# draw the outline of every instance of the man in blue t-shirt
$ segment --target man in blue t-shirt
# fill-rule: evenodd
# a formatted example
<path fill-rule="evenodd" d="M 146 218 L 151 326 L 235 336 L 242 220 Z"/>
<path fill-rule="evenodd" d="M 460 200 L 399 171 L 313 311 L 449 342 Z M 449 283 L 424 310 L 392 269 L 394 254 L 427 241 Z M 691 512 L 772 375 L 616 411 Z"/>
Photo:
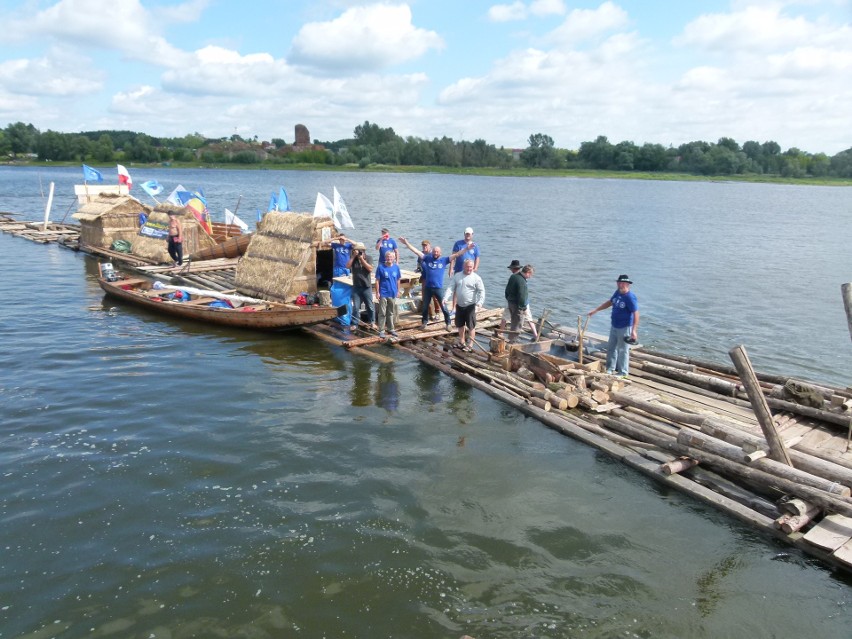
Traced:
<path fill-rule="evenodd" d="M 336 240 L 331 243 L 331 247 L 334 256 L 333 273 L 334 277 L 349 275 L 351 270 L 346 266 L 350 259 L 353 243 L 341 233 Z"/>
<path fill-rule="evenodd" d="M 396 299 L 399 294 L 399 287 L 401 276 L 401 271 L 395 263 L 395 251 L 386 251 L 385 256 L 385 261 L 377 267 L 375 274 L 375 282 L 376 296 L 378 300 L 377 321 L 380 338 L 384 338 L 386 325 L 391 336 L 397 336 L 395 329 L 394 322 L 396 307 Z"/>
<path fill-rule="evenodd" d="M 449 257 L 442 257 L 442 249 L 438 246 L 433 247 L 431 253 L 422 252 L 418 250 L 403 236 L 398 239 L 410 250 L 418 256 L 422 275 L 421 280 L 423 293 L 422 302 L 422 329 L 428 329 L 429 312 L 433 297 L 437 300 L 443 314 L 447 331 L 452 330 L 450 318 L 450 313 L 443 300 L 445 291 L 444 282 L 446 267 L 458 256 L 466 252 L 467 248 L 466 244 L 458 251 Z"/>
<path fill-rule="evenodd" d="M 397 245 L 395 240 L 391 237 L 387 228 L 382 228 L 381 230 L 382 236 L 376 241 L 376 248 L 379 252 L 379 259 L 378 264 L 382 266 L 385 262 L 385 256 L 387 252 L 392 252 L 394 256 L 394 262 L 398 264 L 399 260 L 399 254 Z"/>
<path fill-rule="evenodd" d="M 617 289 L 609 299 L 587 314 L 590 316 L 607 308 L 612 307 L 611 320 L 611 327 L 607 351 L 606 370 L 607 374 L 616 374 L 622 377 L 627 377 L 629 366 L 629 344 L 637 342 L 638 336 L 639 314 L 638 301 L 634 293 L 629 290 L 632 283 L 627 274 L 621 274 L 617 280 Z"/>
<path fill-rule="evenodd" d="M 458 240 L 453 247 L 453 254 L 466 247 L 466 248 L 455 261 L 450 268 L 450 273 L 451 277 L 455 273 L 459 273 L 463 271 L 463 265 L 465 260 L 470 259 L 473 261 L 473 272 L 478 271 L 480 251 L 478 247 L 473 241 L 473 228 L 467 227 L 464 232 L 464 239 Z"/>

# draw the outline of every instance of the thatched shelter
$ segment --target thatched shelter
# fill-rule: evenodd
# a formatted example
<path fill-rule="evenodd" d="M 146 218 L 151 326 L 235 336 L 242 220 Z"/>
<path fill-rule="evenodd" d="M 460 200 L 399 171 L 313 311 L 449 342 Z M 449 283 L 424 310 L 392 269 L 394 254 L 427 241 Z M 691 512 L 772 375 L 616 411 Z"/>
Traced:
<path fill-rule="evenodd" d="M 332 218 L 315 217 L 308 213 L 300 213 L 271 211 L 265 215 L 245 254 L 237 266 L 235 282 L 239 291 L 251 296 L 280 301 L 291 301 L 302 292 L 315 294 L 332 280 L 333 260 L 330 242 L 336 235 Z"/>
<path fill-rule="evenodd" d="M 183 247 L 183 254 L 185 258 L 202 250 L 215 246 L 216 242 L 204 229 L 189 209 L 167 203 L 160 203 L 149 213 L 146 225 L 150 228 L 168 229 L 168 212 L 173 211 L 177 212 L 182 225 Z M 133 240 L 132 254 L 162 263 L 171 261 L 167 249 L 167 238 L 165 233 L 158 237 L 153 237 L 139 233 Z"/>
<path fill-rule="evenodd" d="M 139 214 L 149 215 L 151 211 L 150 207 L 129 196 L 104 193 L 93 197 L 86 203 L 82 205 L 72 217 L 80 221 L 80 244 L 109 249 L 115 240 L 125 240 L 134 245 L 140 227 Z"/>

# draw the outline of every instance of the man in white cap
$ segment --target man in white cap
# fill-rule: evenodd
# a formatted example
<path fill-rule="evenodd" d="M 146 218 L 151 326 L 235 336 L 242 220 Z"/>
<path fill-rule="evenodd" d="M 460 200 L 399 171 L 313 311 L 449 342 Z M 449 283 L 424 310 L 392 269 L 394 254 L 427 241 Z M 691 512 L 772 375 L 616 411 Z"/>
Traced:
<path fill-rule="evenodd" d="M 611 374 L 616 374 L 622 377 L 627 377 L 629 368 L 629 344 L 636 343 L 638 336 L 639 310 L 637 297 L 630 290 L 630 285 L 634 282 L 625 274 L 620 274 L 616 281 L 617 289 L 610 298 L 588 313 L 589 316 L 607 308 L 612 307 L 611 320 L 611 327 L 608 345 L 606 363 L 606 373 Z"/>
<path fill-rule="evenodd" d="M 451 252 L 455 254 L 467 246 L 467 250 L 460 255 L 450 266 L 450 277 L 455 273 L 461 273 L 463 270 L 463 265 L 465 260 L 469 259 L 473 261 L 473 270 L 475 273 L 478 269 L 480 252 L 478 247 L 473 241 L 473 228 L 467 227 L 464 232 L 464 238 L 456 242 Z"/>

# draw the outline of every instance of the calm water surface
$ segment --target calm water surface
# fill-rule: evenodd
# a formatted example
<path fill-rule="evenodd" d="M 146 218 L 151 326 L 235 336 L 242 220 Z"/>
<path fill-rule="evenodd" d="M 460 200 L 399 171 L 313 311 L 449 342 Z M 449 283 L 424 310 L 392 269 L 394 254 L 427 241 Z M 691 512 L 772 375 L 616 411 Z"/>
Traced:
<path fill-rule="evenodd" d="M 209 329 L 154 316 L 104 298 L 95 281 L 96 262 L 71 251 L 0 235 L 0 324 L 0 392 L 2 491 L 0 495 L 0 637 L 460 637 L 744 637 L 850 636 L 852 580 L 618 464 L 475 391 L 389 350 L 395 364 L 385 366 L 305 338 Z M 760 368 L 841 384 L 852 381 L 852 352 L 838 288 L 852 277 L 846 236 L 852 220 L 852 191 L 814 187 L 319 173 L 137 170 L 134 179 L 205 188 L 215 215 L 243 195 L 240 211 L 248 220 L 284 184 L 296 209 L 310 210 L 317 190 L 340 189 L 358 227 L 352 235 L 371 244 L 379 227 L 449 246 L 469 224 L 483 248 L 483 273 L 491 303 L 499 305 L 509 259 L 517 258 L 537 265 L 531 287 L 535 311 L 547 306 L 566 325 L 608 296 L 618 272 L 631 274 L 643 309 L 642 341 L 660 349 L 724 361 L 729 347 L 743 342 Z M 62 219 L 80 170 L 0 170 L 0 209 L 43 215 L 39 184 L 58 183 L 52 219 Z"/>

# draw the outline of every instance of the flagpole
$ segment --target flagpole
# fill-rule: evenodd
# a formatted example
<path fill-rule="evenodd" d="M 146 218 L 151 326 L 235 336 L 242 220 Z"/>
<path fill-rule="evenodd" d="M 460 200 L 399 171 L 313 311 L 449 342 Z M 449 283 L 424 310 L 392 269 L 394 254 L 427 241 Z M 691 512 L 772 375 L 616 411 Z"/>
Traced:
<path fill-rule="evenodd" d="M 236 217 L 241 200 L 242 196 L 241 193 L 238 197 L 238 200 L 236 204 L 233 212 L 233 216 L 232 221 L 236 224 Z M 226 224 L 226 230 L 225 228 L 226 238 L 230 237 L 229 236 L 230 229 L 232 224 Z"/>

